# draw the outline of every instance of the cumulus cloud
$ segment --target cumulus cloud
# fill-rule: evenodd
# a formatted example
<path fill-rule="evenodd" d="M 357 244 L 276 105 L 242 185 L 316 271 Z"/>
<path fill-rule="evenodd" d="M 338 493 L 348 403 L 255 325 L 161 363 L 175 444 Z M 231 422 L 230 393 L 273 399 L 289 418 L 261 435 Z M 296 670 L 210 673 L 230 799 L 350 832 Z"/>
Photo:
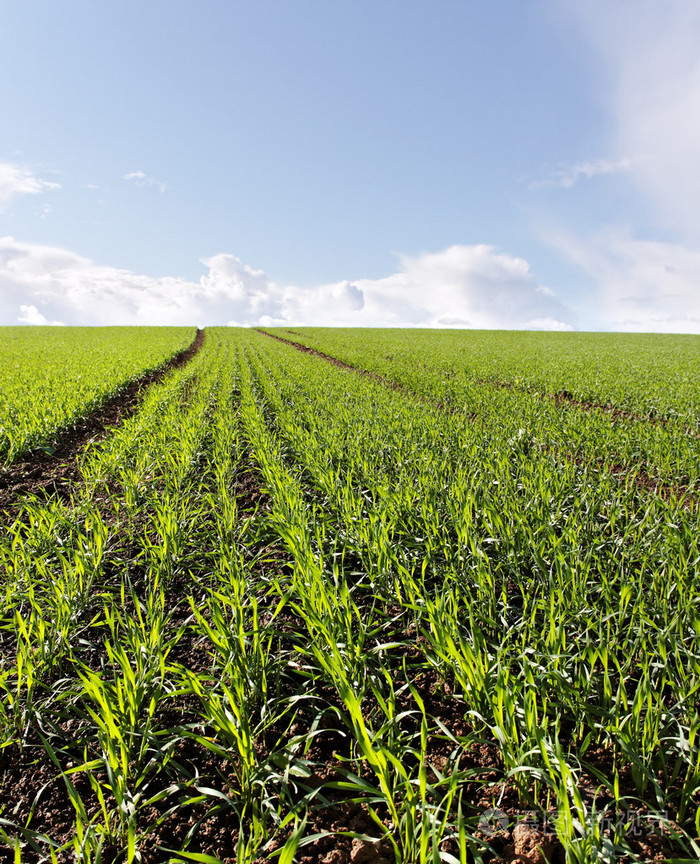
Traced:
<path fill-rule="evenodd" d="M 560 166 L 551 172 L 549 176 L 543 179 L 531 182 L 529 186 L 534 189 L 547 187 L 572 188 L 580 179 L 589 179 L 596 176 L 620 173 L 630 171 L 632 167 L 632 160 L 625 158 L 617 160 L 602 160 L 581 162 L 568 166 Z"/>
<path fill-rule="evenodd" d="M 144 172 L 140 170 L 136 170 L 122 175 L 122 179 L 134 182 L 137 186 L 146 187 L 157 187 L 162 194 L 167 190 L 167 184 L 149 176 Z M 98 187 L 90 187 L 94 189 Z"/>
<path fill-rule="evenodd" d="M 365 308 L 365 293 L 358 285 L 345 280 L 338 283 L 325 285 L 312 289 L 302 289 L 291 286 L 283 290 L 277 320 L 301 325 L 305 323 L 332 326 L 362 326 L 362 313 Z"/>
<path fill-rule="evenodd" d="M 500 252 L 493 246 L 480 244 L 471 246 L 455 245 L 440 252 L 402 258 L 400 272 L 380 280 L 358 280 L 355 284 L 363 292 L 365 303 L 359 315 L 369 323 L 379 322 L 385 326 L 399 326 L 403 324 L 438 327 L 460 326 L 480 328 L 537 328 L 542 321 L 557 322 L 553 326 L 571 327 L 571 312 L 556 298 L 551 290 L 537 282 L 524 259 Z"/>
<path fill-rule="evenodd" d="M 42 325 L 65 326 L 63 321 L 50 321 L 43 315 L 39 311 L 35 305 L 20 305 L 20 314 L 17 319 L 18 323 L 30 325 Z"/>
<path fill-rule="evenodd" d="M 306 288 L 278 285 L 261 270 L 252 268 L 230 254 L 221 254 L 202 260 L 207 271 L 197 282 L 171 277 L 153 278 L 114 268 L 102 267 L 66 249 L 23 243 L 8 237 L 0 239 L 0 322 L 5 323 L 43 323 L 64 321 L 71 324 L 200 324 L 370 326 L 403 326 L 571 329 L 572 314 L 547 287 L 537 282 L 524 259 L 505 254 L 488 245 L 454 246 L 440 252 L 401 258 L 399 271 L 382 279 L 360 279 Z"/>
<path fill-rule="evenodd" d="M 181 325 L 199 323 L 225 323 L 227 314 L 240 302 L 233 285 L 213 284 L 204 280 L 195 283 L 172 277 L 156 279 L 117 268 L 102 267 L 66 249 L 19 242 L 10 237 L 0 238 L 0 319 L 5 323 L 17 323 L 19 306 L 34 306 L 46 320 L 60 320 L 70 324 L 100 325 L 113 324 L 150 324 Z"/>
<path fill-rule="evenodd" d="M 56 190 L 61 188 L 60 184 L 40 178 L 31 172 L 15 164 L 9 163 L 0 163 L 0 211 L 4 210 L 9 202 L 16 197 L 24 195 L 38 195 L 48 191 Z"/>

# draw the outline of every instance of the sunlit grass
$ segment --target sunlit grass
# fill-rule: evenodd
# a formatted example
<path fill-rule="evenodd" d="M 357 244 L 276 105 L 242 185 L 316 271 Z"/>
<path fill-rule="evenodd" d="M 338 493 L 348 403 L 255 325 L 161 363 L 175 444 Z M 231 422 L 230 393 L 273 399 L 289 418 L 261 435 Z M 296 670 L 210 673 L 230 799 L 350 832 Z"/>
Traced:
<path fill-rule="evenodd" d="M 699 856 L 700 734 L 700 610 L 697 500 L 642 488 L 609 459 L 640 452 L 666 477 L 694 466 L 699 444 L 679 429 L 624 427 L 603 413 L 567 420 L 526 389 L 491 387 L 445 373 L 444 358 L 418 360 L 395 333 L 352 344 L 352 358 L 420 392 L 418 396 L 329 365 L 253 331 L 210 329 L 201 353 L 149 391 L 138 413 L 80 457 L 82 476 L 67 499 L 34 498 L 1 531 L 4 610 L 0 619 L 0 745 L 4 753 L 46 764 L 73 808 L 61 830 L 41 822 L 42 789 L 30 814 L 6 800 L 0 806 L 0 838 L 16 858 L 87 862 L 269 860 L 291 863 L 325 835 L 374 843 L 398 864 L 485 861 L 490 853 L 479 820 L 488 806 L 518 813 L 556 814 L 552 830 L 570 862 L 643 858 L 625 827 L 604 831 L 605 815 L 638 810 L 666 824 L 677 858 Z M 323 336 L 323 351 L 348 355 L 348 334 Z M 206 825 L 226 826 L 230 849 L 208 845 Z M 447 379 L 454 411 L 444 411 Z"/>

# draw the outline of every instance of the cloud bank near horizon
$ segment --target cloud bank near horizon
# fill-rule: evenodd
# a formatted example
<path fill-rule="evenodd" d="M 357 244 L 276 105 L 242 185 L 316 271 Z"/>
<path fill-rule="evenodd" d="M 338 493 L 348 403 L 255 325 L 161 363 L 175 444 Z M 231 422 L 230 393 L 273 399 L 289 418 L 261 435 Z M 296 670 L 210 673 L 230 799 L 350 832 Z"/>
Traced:
<path fill-rule="evenodd" d="M 205 324 L 256 325 L 461 327 L 572 330 L 572 313 L 558 300 L 550 289 L 537 283 L 526 260 L 500 252 L 490 245 L 454 245 L 442 251 L 401 258 L 399 271 L 384 278 L 345 281 L 308 288 L 278 285 L 262 271 L 243 264 L 235 255 L 223 253 L 201 261 L 208 271 L 196 282 L 174 277 L 153 278 L 125 270 L 99 266 L 88 259 L 62 248 L 20 242 L 10 237 L 0 238 L 0 321 L 4 324 L 134 325 L 145 324 L 176 325 Z"/>
<path fill-rule="evenodd" d="M 700 334 L 700 252 L 683 244 L 637 239 L 627 230 L 609 229 L 592 238 L 584 238 L 562 234 L 550 237 L 551 242 L 589 274 L 596 283 L 600 314 L 611 330 L 633 332 L 655 332 Z"/>

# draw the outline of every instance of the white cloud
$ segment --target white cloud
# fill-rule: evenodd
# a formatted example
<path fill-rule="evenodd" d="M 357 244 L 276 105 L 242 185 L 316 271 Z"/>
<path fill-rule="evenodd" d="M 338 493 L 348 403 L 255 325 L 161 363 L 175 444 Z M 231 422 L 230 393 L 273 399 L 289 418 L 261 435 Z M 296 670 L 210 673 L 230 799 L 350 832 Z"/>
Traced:
<path fill-rule="evenodd" d="M 596 281 L 598 288 L 594 301 L 600 320 L 607 329 L 626 331 L 700 333 L 700 252 L 688 248 L 682 244 L 635 239 L 628 231 L 610 230 L 587 240 L 561 234 L 550 238 L 551 242 L 578 264 Z"/>
<path fill-rule="evenodd" d="M 561 166 L 551 172 L 550 176 L 544 179 L 532 182 L 528 185 L 534 189 L 548 187 L 571 188 L 581 179 L 588 179 L 601 175 L 608 175 L 630 171 L 632 167 L 632 160 L 625 158 L 617 160 L 603 160 L 580 162 L 570 166 Z"/>
<path fill-rule="evenodd" d="M 608 152 L 628 154 L 629 158 L 618 162 L 581 163 L 568 172 L 564 169 L 541 185 L 569 186 L 590 171 L 627 170 L 636 197 L 625 224 L 611 224 L 587 235 L 574 235 L 560 228 L 550 234 L 549 241 L 592 277 L 598 287 L 587 303 L 597 316 L 597 326 L 620 330 L 700 333 L 700 172 L 697 167 L 700 144 L 700 6 L 697 0 L 616 0 L 593 0 L 575 4 L 562 0 L 553 0 L 588 45 L 591 75 L 599 81 L 599 98 L 610 118 Z"/>
<path fill-rule="evenodd" d="M 20 314 L 17 319 L 17 323 L 31 325 L 42 325 L 65 326 L 63 322 L 59 321 L 50 321 L 43 315 L 39 311 L 35 305 L 20 305 Z"/>
<path fill-rule="evenodd" d="M 288 324 L 366 326 L 453 326 L 562 329 L 571 327 L 571 314 L 545 286 L 538 285 L 525 260 L 505 254 L 488 245 L 453 246 L 443 251 L 401 259 L 399 271 L 382 279 L 362 279 L 306 288 L 276 285 L 262 270 L 253 269 L 228 253 L 202 260 L 208 272 L 195 282 L 168 276 L 157 279 L 114 268 L 102 267 L 66 249 L 22 243 L 8 237 L 0 239 L 0 323 L 17 323 L 18 315 L 25 321 L 64 321 L 71 324 Z"/>
<path fill-rule="evenodd" d="M 60 184 L 42 179 L 18 165 L 10 163 L 0 163 L 0 211 L 4 210 L 7 205 L 13 198 L 23 195 L 36 195 L 61 188 Z"/>
<path fill-rule="evenodd" d="M 527 322 L 524 329 L 539 330 L 555 331 L 559 332 L 570 331 L 574 329 L 570 324 L 551 317 L 545 317 L 543 318 L 534 318 Z"/>
<path fill-rule="evenodd" d="M 612 125 L 610 146 L 617 152 L 629 154 L 634 161 L 633 180 L 655 205 L 658 217 L 689 241 L 700 242 L 700 173 L 697 168 L 700 138 L 700 4 L 695 0 L 616 0 L 593 0 L 575 4 L 559 0 L 559 5 L 566 17 L 571 17 L 593 49 L 591 61 L 600 79 L 600 97 L 607 105 Z"/>
<path fill-rule="evenodd" d="M 150 177 L 140 170 L 139 170 L 123 174 L 122 179 L 134 182 L 137 186 L 146 187 L 157 187 L 162 194 L 167 190 L 167 184 L 163 182 Z"/>
<path fill-rule="evenodd" d="M 364 306 L 354 319 L 364 318 L 369 323 L 381 322 L 385 327 L 409 324 L 416 326 L 468 326 L 478 328 L 529 328 L 535 320 L 557 320 L 571 317 L 571 313 L 545 287 L 538 284 L 525 260 L 497 251 L 493 246 L 481 244 L 471 246 L 455 245 L 441 252 L 402 258 L 400 272 L 380 280 L 359 280 L 354 283 L 364 294 Z"/>
<path fill-rule="evenodd" d="M 223 323 L 239 308 L 248 313 L 233 285 L 204 279 L 195 283 L 172 277 L 156 279 L 116 268 L 102 267 L 83 257 L 64 249 L 25 243 L 7 237 L 0 239 L 0 319 L 6 323 L 16 323 L 19 306 L 34 306 L 48 320 L 60 320 L 72 324 L 104 325 L 109 324 L 170 324 Z"/>

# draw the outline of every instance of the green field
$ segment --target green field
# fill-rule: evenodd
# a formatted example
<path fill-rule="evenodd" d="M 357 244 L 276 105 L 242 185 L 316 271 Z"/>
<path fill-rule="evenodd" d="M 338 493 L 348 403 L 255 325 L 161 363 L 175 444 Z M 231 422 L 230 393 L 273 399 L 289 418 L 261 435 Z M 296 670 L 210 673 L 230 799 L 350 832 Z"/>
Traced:
<path fill-rule="evenodd" d="M 135 414 L 83 450 L 70 495 L 26 494 L 0 524 L 3 606 L 0 628 L 0 843 L 8 861 L 157 862 L 428 864 L 499 860 L 544 862 L 697 861 L 700 855 L 700 337 L 397 330 L 271 329 L 207 328 L 203 347 L 188 363 L 148 389 Z M 44 361 L 32 367 L 17 345 L 23 387 L 5 392 L 4 414 L 6 464 L 132 377 L 191 343 L 195 329 L 134 338 L 126 329 L 98 333 L 113 366 L 93 367 L 89 400 L 51 346 L 58 332 L 34 330 L 30 338 L 48 345 Z M 94 331 L 64 329 L 59 336 L 72 355 L 93 349 Z M 67 399 L 48 402 L 44 382 L 61 379 Z M 13 346 L 3 343 L 7 381 Z"/>
<path fill-rule="evenodd" d="M 63 327 L 0 327 L 0 466 L 10 463 L 29 450 L 39 445 L 50 446 L 58 432 L 99 405 L 103 400 L 133 379 L 159 366 L 170 357 L 190 344 L 194 337 L 194 328 L 154 327 L 67 328 Z"/>

